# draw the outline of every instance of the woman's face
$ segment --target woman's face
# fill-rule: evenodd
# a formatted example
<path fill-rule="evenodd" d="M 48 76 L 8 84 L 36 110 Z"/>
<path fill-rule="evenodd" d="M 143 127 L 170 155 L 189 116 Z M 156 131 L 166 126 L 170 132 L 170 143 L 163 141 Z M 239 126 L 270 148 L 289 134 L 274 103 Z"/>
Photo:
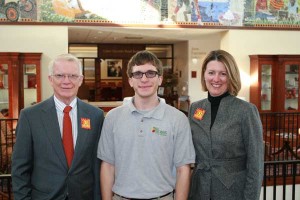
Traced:
<path fill-rule="evenodd" d="M 206 69 L 204 75 L 205 83 L 208 90 L 211 96 L 219 96 L 223 94 L 228 91 L 228 75 L 225 67 L 223 63 L 218 61 L 211 61 L 207 63 Z"/>

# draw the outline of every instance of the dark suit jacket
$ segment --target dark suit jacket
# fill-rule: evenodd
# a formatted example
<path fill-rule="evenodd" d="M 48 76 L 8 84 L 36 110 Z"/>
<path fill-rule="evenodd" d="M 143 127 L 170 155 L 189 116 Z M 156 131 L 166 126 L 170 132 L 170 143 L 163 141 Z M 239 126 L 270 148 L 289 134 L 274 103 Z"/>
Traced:
<path fill-rule="evenodd" d="M 17 126 L 16 133 L 16 145 L 15 143 L 12 159 L 12 180 L 14 196 L 15 200 L 25 199 L 48 200 L 64 200 L 68 194 L 69 200 L 85 200 L 100 199 L 99 176 L 99 166 L 100 162 L 97 158 L 96 153 L 104 116 L 103 111 L 83 102 L 78 99 L 77 103 L 78 121 L 78 133 L 74 156 L 70 169 L 68 169 L 67 163 L 63 148 L 62 140 L 55 107 L 54 98 L 52 97 L 34 106 L 22 110 L 20 116 Z M 90 128 L 82 126 L 81 118 L 90 119 Z"/>

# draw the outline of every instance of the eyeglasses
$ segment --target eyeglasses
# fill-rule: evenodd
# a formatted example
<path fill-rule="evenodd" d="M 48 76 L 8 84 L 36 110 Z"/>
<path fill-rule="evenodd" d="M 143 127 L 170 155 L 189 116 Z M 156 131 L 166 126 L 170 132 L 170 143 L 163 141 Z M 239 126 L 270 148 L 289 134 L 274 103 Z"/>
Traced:
<path fill-rule="evenodd" d="M 53 74 L 55 75 L 50 75 L 52 76 L 56 79 L 60 81 L 64 80 L 67 76 L 69 80 L 72 81 L 77 81 L 81 76 L 82 78 L 82 75 L 70 74 Z"/>
<path fill-rule="evenodd" d="M 148 70 L 150 71 L 143 72 L 139 71 L 131 73 L 131 76 L 136 79 L 141 79 L 145 73 L 145 75 L 148 79 L 149 78 L 154 78 L 157 74 L 158 76 L 158 72 L 156 71 Z"/>

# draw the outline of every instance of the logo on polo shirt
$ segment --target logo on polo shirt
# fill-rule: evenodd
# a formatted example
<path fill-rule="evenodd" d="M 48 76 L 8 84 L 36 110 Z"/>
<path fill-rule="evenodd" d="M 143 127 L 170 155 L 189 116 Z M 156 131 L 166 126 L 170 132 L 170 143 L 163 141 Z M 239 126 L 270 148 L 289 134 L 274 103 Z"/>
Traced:
<path fill-rule="evenodd" d="M 167 131 L 161 130 L 157 127 L 153 127 L 152 129 L 152 133 L 158 135 L 163 136 L 167 136 Z"/>

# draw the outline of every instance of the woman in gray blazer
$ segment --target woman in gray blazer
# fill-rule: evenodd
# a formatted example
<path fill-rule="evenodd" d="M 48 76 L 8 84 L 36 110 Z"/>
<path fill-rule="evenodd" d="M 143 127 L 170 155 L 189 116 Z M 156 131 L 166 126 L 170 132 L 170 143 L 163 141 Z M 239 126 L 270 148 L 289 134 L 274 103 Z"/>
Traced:
<path fill-rule="evenodd" d="M 208 98 L 193 103 L 190 108 L 189 113 L 189 118 L 191 126 L 194 146 L 196 151 L 196 164 L 193 173 L 189 199 L 194 200 L 259 200 L 263 174 L 263 140 L 261 120 L 257 109 L 254 105 L 236 97 L 241 87 L 240 74 L 236 63 L 233 57 L 228 52 L 221 50 L 217 50 L 209 53 L 205 59 L 202 66 L 201 79 L 202 89 L 208 92 Z"/>

